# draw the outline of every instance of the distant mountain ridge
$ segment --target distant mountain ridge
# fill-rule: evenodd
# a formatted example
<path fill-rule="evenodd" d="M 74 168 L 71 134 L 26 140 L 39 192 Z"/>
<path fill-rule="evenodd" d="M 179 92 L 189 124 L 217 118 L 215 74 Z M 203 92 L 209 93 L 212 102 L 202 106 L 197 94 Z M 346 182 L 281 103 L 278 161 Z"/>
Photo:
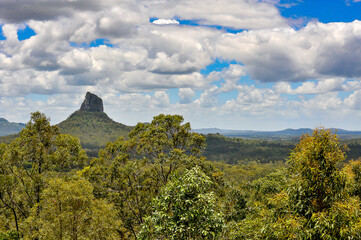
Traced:
<path fill-rule="evenodd" d="M 308 128 L 292 129 L 291 128 L 278 131 L 265 131 L 243 130 L 233 130 L 214 128 L 204 128 L 200 129 L 193 129 L 193 131 L 202 134 L 216 134 L 218 133 L 225 136 L 230 137 L 240 137 L 254 139 L 290 139 L 298 137 L 308 133 L 308 134 L 312 133 L 313 129 Z M 361 138 L 361 131 L 350 131 L 342 129 L 334 129 L 333 127 L 332 131 L 337 133 L 340 138 Z"/>
<path fill-rule="evenodd" d="M 9 122 L 9 121 L 4 118 L 0 118 L 0 136 L 4 136 L 12 134 L 15 134 L 19 132 L 24 128 L 26 124 L 20 123 Z"/>
<path fill-rule="evenodd" d="M 61 133 L 72 135 L 79 138 L 82 145 L 92 156 L 96 155 L 98 150 L 105 147 L 106 143 L 114 141 L 119 137 L 127 138 L 133 127 L 119 123 L 111 119 L 104 111 L 102 99 L 93 93 L 87 92 L 80 109 L 71 114 L 67 119 L 58 124 Z M 242 130 L 233 130 L 214 128 L 204 128 L 202 129 L 193 129 L 193 131 L 202 134 L 216 134 L 218 133 L 227 137 L 238 137 L 248 139 L 281 140 L 295 140 L 304 134 L 313 132 L 311 128 L 290 129 L 286 129 L 279 131 L 264 131 Z M 9 142 L 16 138 L 21 130 L 26 125 L 21 123 L 11 123 L 4 118 L 0 118 L 0 142 Z M 352 139 L 361 138 L 361 131 L 351 131 L 340 129 L 333 129 L 342 139 Z"/>

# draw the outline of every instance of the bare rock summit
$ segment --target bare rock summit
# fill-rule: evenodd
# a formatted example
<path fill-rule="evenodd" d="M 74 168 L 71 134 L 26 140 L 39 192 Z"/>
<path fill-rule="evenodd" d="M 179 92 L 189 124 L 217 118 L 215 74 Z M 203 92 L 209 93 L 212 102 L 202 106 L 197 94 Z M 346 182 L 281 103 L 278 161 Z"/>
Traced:
<path fill-rule="evenodd" d="M 84 100 L 81 106 L 80 111 L 93 112 L 104 112 L 103 106 L 103 102 L 101 98 L 94 94 L 89 92 L 87 92 Z"/>

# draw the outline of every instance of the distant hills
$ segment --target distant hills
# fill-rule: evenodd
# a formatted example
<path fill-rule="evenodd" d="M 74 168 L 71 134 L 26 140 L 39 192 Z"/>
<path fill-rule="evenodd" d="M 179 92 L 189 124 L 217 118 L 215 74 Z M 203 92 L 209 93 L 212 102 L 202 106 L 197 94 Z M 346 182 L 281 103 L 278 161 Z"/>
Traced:
<path fill-rule="evenodd" d="M 21 131 L 25 126 L 26 125 L 22 123 L 18 123 L 10 122 L 7 120 L 3 118 L 0 118 L 0 136 L 4 136 L 12 134 L 15 134 Z"/>
<path fill-rule="evenodd" d="M 58 124 L 61 133 L 72 135 L 79 138 L 82 145 L 87 152 L 89 156 L 97 156 L 99 149 L 104 148 L 107 142 L 113 142 L 119 137 L 127 138 L 133 127 L 119 123 L 111 119 L 104 111 L 102 99 L 94 94 L 88 92 L 85 97 L 80 109 L 71 114 L 67 119 Z M 287 129 L 279 131 L 263 131 L 241 130 L 230 130 L 215 128 L 206 128 L 202 129 L 194 129 L 193 131 L 204 135 L 211 134 L 216 134 L 217 136 L 207 136 L 208 152 L 207 158 L 211 159 L 221 153 L 224 159 L 225 150 L 231 148 L 234 154 L 240 149 L 245 153 L 246 145 L 241 141 L 232 141 L 231 137 L 248 139 L 271 140 L 291 140 L 292 144 L 286 143 L 278 147 L 265 144 L 265 143 L 254 142 L 257 146 L 260 145 L 260 149 L 255 148 L 242 157 L 247 158 L 251 155 L 254 159 L 255 153 L 253 152 L 261 153 L 261 149 L 268 147 L 279 149 L 279 154 L 284 155 L 294 143 L 298 141 L 299 137 L 306 133 L 310 133 L 314 130 L 308 128 L 294 129 Z M 26 125 L 21 123 L 12 123 L 3 118 L 0 118 L 0 142 L 4 142 L 9 143 L 19 135 L 17 134 Z M 341 129 L 332 129 L 343 139 L 361 139 L 361 131 L 349 131 Z M 232 154 L 232 158 L 228 159 L 229 162 L 234 162 L 236 158 Z M 355 149 L 361 149 L 361 143 L 357 143 Z M 265 161 L 263 157 L 256 157 L 260 162 Z M 217 137 L 219 134 L 228 138 Z M 361 152 L 357 152 L 357 156 L 361 156 Z M 278 153 L 273 157 L 277 159 Z M 222 149 L 218 148 L 222 145 Z"/>
<path fill-rule="evenodd" d="M 108 117 L 108 116 L 103 110 L 103 103 L 101 98 L 92 93 L 88 92 L 85 97 L 80 109 L 71 114 L 67 119 L 58 124 L 61 133 L 65 134 L 69 134 L 78 138 L 80 141 L 83 147 L 87 152 L 89 156 L 97 156 L 98 151 L 105 146 L 107 142 L 115 141 L 119 137 L 127 138 L 133 127 L 122 124 L 115 121 Z M 14 125 L 7 124 L 4 128 L 4 132 L 8 133 L 0 137 L 0 142 L 9 143 L 18 136 L 18 134 L 25 125 L 20 123 L 19 128 L 15 128 Z M 4 118 L 0 124 L 7 122 Z"/>
<path fill-rule="evenodd" d="M 279 131 L 263 131 L 241 130 L 230 130 L 215 128 L 205 128 L 203 129 L 193 129 L 193 131 L 202 134 L 214 134 L 218 133 L 225 136 L 230 137 L 239 137 L 251 139 L 265 139 L 284 140 L 288 140 L 302 136 L 303 134 L 312 133 L 313 129 L 308 128 L 292 129 L 287 129 Z M 361 138 L 361 131 L 351 131 L 340 129 L 332 129 L 339 137 L 344 139 L 355 138 Z"/>

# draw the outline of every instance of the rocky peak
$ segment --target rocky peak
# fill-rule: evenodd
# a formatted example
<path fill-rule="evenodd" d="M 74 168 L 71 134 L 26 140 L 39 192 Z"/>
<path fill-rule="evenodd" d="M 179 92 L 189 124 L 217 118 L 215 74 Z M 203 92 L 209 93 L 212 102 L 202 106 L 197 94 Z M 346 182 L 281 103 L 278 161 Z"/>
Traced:
<path fill-rule="evenodd" d="M 94 94 L 89 92 L 87 92 L 84 100 L 81 106 L 80 111 L 95 112 L 102 112 L 104 111 L 103 106 L 103 102 L 101 98 Z"/>

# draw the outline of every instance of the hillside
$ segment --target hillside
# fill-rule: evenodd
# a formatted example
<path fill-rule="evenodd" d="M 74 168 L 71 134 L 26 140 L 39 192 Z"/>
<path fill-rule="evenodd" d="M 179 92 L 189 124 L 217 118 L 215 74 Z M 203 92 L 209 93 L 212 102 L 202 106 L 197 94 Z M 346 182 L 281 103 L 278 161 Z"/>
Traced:
<path fill-rule="evenodd" d="M 213 161 L 221 161 L 230 164 L 245 163 L 250 162 L 269 163 L 273 162 L 284 161 L 289 155 L 291 150 L 295 147 L 296 143 L 292 141 L 285 141 L 287 140 L 280 141 L 260 140 L 256 139 L 255 140 L 238 138 L 228 137 L 218 134 L 205 134 L 207 146 L 204 155 L 208 160 Z"/>
<path fill-rule="evenodd" d="M 132 127 L 116 122 L 109 118 L 106 113 L 103 112 L 103 100 L 94 94 L 88 92 L 83 103 L 82 104 L 80 109 L 72 114 L 64 121 L 58 124 L 61 133 L 65 134 L 69 134 L 73 136 L 78 137 L 83 147 L 87 152 L 89 156 L 97 156 L 97 152 L 106 145 L 107 142 L 114 141 L 119 137 L 127 137 L 132 128 Z"/>
<path fill-rule="evenodd" d="M 3 118 L 0 118 L 0 136 L 4 136 L 12 134 L 15 134 L 21 131 L 25 126 L 26 125 L 22 123 L 18 123 L 10 122 L 7 120 Z"/>
<path fill-rule="evenodd" d="M 86 151 L 89 156 L 93 157 L 97 156 L 98 151 L 105 146 L 107 142 L 114 141 L 119 137 L 127 138 L 129 133 L 132 129 L 132 127 L 116 122 L 109 118 L 106 113 L 100 112 L 92 112 L 82 111 L 78 110 L 72 114 L 65 120 L 58 124 L 59 129 L 62 134 L 69 134 L 76 137 L 80 140 L 81 144 Z M 0 136 L 0 143 L 9 143 L 19 136 L 19 133 L 5 136 Z"/>
<path fill-rule="evenodd" d="M 104 113 L 96 112 L 98 113 L 81 111 L 75 111 L 69 118 L 62 122 L 58 124 L 61 133 L 65 134 L 69 134 L 79 138 L 82 145 L 85 149 L 90 149 L 97 148 L 105 146 L 107 142 L 116 140 L 120 136 L 128 137 L 127 136 L 132 129 L 133 128 L 116 122 L 111 119 Z"/>

